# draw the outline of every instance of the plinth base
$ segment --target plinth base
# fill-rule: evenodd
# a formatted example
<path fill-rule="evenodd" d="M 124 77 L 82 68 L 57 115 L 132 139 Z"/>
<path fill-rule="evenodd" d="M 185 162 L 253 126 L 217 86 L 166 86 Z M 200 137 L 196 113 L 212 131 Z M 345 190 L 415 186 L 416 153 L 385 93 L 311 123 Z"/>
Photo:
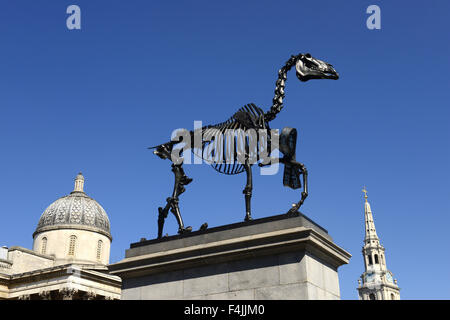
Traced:
<path fill-rule="evenodd" d="M 132 244 L 126 252 L 126 259 L 109 266 L 110 273 L 122 277 L 122 300 L 155 299 L 281 299 L 340 299 L 339 282 L 337 268 L 348 263 L 351 255 L 336 245 L 326 231 L 302 214 L 292 216 L 280 215 L 193 232 L 186 235 L 166 237 L 160 240 L 150 240 Z"/>

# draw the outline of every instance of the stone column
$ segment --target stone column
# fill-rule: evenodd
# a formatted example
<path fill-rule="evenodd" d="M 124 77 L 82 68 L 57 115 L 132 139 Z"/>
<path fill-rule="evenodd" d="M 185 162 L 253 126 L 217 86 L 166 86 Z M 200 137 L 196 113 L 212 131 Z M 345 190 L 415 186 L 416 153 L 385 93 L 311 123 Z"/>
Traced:
<path fill-rule="evenodd" d="M 86 300 L 95 300 L 97 296 L 97 294 L 93 292 L 86 292 L 84 295 L 83 299 Z"/>
<path fill-rule="evenodd" d="M 40 299 L 45 300 L 51 300 L 51 292 L 49 291 L 40 291 L 39 294 Z"/>
<path fill-rule="evenodd" d="M 78 290 L 73 288 L 63 288 L 59 290 L 59 292 L 62 296 L 62 300 L 73 300 L 74 295 L 78 293 Z"/>

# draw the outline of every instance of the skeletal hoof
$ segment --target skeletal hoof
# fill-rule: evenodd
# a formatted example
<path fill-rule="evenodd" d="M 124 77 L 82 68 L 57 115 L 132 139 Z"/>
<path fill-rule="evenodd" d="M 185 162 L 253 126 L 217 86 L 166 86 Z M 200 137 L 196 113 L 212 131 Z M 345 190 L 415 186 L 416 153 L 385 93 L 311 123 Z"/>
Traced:
<path fill-rule="evenodd" d="M 192 227 L 190 226 L 188 227 L 187 227 L 183 229 L 179 229 L 178 233 L 181 234 L 187 233 L 192 231 Z"/>
<path fill-rule="evenodd" d="M 207 229 L 208 228 L 208 224 L 205 222 L 206 223 L 202 224 L 199 230 L 201 230 L 202 231 Z"/>
<path fill-rule="evenodd" d="M 298 213 L 299 206 L 297 204 L 293 204 L 291 208 L 287 213 L 287 215 L 294 215 Z"/>
<path fill-rule="evenodd" d="M 253 220 L 251 216 L 252 215 L 247 214 L 244 220 L 244 221 L 248 222 L 246 221 L 250 221 Z"/>

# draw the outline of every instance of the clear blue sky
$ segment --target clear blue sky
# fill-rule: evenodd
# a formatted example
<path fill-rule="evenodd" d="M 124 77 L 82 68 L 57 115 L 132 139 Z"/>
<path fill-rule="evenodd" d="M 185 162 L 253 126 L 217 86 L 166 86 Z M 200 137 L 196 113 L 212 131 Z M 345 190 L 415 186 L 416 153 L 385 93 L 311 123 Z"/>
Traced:
<path fill-rule="evenodd" d="M 33 232 L 41 214 L 53 201 L 71 191 L 75 175 L 81 170 L 86 178 L 85 192 L 99 201 L 109 214 L 113 237 L 111 262 L 121 261 L 128 246 L 142 237 L 155 238 L 157 230 L 157 207 L 163 205 L 172 188 L 173 179 L 168 162 L 155 157 L 146 147 L 167 141 L 174 128 L 192 129 L 194 119 L 206 124 L 224 121 L 243 105 L 252 102 L 266 110 L 270 105 L 278 69 L 293 54 L 307 52 L 334 65 L 341 75 L 341 80 L 299 82 L 292 71 L 288 76 L 284 110 L 271 125 L 275 128 L 294 127 L 298 129 L 297 159 L 307 165 L 310 175 L 310 195 L 302 208 L 305 214 L 328 230 L 335 242 L 353 255 L 349 264 L 339 268 L 342 299 L 357 299 L 357 280 L 363 270 L 361 251 L 364 236 L 363 185 L 367 186 L 377 231 L 386 250 L 387 265 L 398 280 L 403 299 L 450 299 L 450 262 L 448 231 L 450 223 L 449 186 L 450 54 L 448 21 L 450 9 L 448 1 L 153 1 L 1 1 L 0 10 L 0 216 L 0 245 L 31 247 Z M 214 226 L 237 222 L 244 218 L 244 175 L 230 177 L 218 174 L 208 166 L 191 165 L 185 170 L 194 180 L 181 199 L 184 221 L 196 229 L 205 221 Z M 300 194 L 282 186 L 282 174 L 261 177 L 255 169 L 253 216 L 257 218 L 285 212 Z M 81 7 L 81 30 L 66 29 L 66 9 L 72 3 Z M 366 8 L 377 3 L 381 9 L 381 30 L 368 30 Z M 178 229 L 171 215 L 164 231 L 174 235 Z"/>

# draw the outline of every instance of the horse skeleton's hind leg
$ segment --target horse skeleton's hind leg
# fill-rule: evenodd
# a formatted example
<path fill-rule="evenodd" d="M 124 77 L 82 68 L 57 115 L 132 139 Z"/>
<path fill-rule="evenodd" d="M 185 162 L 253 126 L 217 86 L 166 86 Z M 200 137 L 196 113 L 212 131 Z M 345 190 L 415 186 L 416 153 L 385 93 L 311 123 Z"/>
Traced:
<path fill-rule="evenodd" d="M 247 180 L 246 185 L 243 191 L 243 193 L 245 196 L 246 214 L 245 221 L 247 221 L 252 220 L 251 213 L 251 199 L 253 186 L 252 179 L 252 167 L 249 163 L 249 159 L 246 159 L 244 166 L 247 176 Z"/>
<path fill-rule="evenodd" d="M 300 163 L 296 163 L 296 166 L 302 175 L 303 181 L 303 192 L 300 194 L 302 195 L 300 201 L 297 203 L 292 205 L 292 207 L 288 212 L 288 214 L 295 213 L 296 213 L 301 206 L 308 195 L 308 172 L 304 164 Z"/>
<path fill-rule="evenodd" d="M 185 190 L 184 186 L 192 182 L 192 179 L 187 177 L 182 167 L 182 164 L 177 165 L 172 163 L 172 171 L 175 176 L 175 182 L 173 192 L 171 197 L 167 198 L 167 203 L 164 208 L 160 207 L 158 209 L 159 213 L 158 220 L 158 238 L 161 238 L 165 219 L 168 215 L 169 208 L 174 215 L 178 223 L 179 227 L 178 233 L 181 234 L 192 231 L 192 227 L 185 227 L 183 222 L 178 204 L 179 202 L 179 197 Z"/>

